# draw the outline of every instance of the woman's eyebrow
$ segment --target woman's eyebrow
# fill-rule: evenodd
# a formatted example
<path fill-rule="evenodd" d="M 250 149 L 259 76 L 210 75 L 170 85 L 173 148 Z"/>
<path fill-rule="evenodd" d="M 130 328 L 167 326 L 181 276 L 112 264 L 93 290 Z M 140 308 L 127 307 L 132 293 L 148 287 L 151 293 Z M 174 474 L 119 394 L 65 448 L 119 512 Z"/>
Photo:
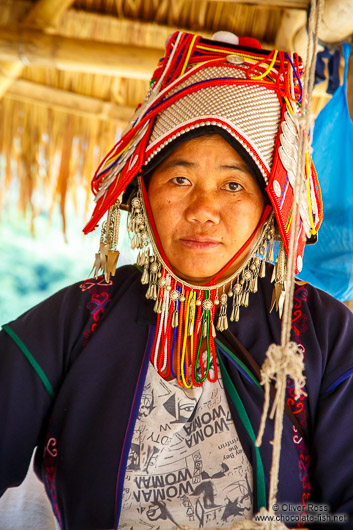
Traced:
<path fill-rule="evenodd" d="M 171 169 L 175 167 L 184 167 L 193 168 L 198 166 L 198 162 L 193 162 L 185 159 L 179 158 L 178 158 L 167 161 L 163 167 L 165 169 Z M 220 170 L 229 170 L 240 171 L 248 173 L 250 172 L 246 164 L 238 163 L 222 164 L 218 166 Z"/>
<path fill-rule="evenodd" d="M 239 163 L 223 164 L 222 164 L 218 167 L 222 170 L 229 170 L 240 171 L 248 173 L 250 173 L 250 171 L 247 165 L 240 162 Z"/>
<path fill-rule="evenodd" d="M 183 159 L 176 158 L 176 159 L 169 160 L 163 167 L 165 169 L 170 169 L 176 167 L 196 167 L 197 165 L 196 163 Z"/>

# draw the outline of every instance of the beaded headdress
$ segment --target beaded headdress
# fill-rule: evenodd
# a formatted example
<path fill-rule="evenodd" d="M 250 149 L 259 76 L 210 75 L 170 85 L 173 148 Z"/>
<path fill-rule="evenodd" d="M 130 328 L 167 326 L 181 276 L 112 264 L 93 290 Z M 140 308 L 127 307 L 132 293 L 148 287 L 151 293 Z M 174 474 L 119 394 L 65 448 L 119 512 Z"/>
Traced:
<path fill-rule="evenodd" d="M 147 96 L 136 112 L 120 140 L 101 163 L 91 183 L 97 205 L 84 233 L 92 231 L 107 211 L 108 215 L 102 229 L 100 249 L 96 256 L 95 274 L 102 270 L 107 281 L 114 274 L 119 253 L 117 246 L 119 209 L 124 191 L 131 182 L 138 180 L 138 191 L 130 202 L 129 230 L 133 233 L 132 247 L 138 249 L 137 264 L 143 267 L 142 283 L 148 284 L 147 297 L 155 300 L 155 310 L 158 316 L 157 329 L 152 352 L 152 359 L 162 376 L 170 375 L 174 351 L 180 356 L 177 378 L 180 384 L 202 384 L 209 372 L 209 357 L 214 355 L 215 309 L 219 306 L 216 328 L 221 331 L 227 328 L 227 299 L 232 298 L 231 320 L 239 320 L 239 307 L 248 305 L 249 293 L 257 291 L 257 278 L 263 276 L 265 261 L 273 261 L 275 241 L 280 240 L 278 255 L 273 274 L 275 285 L 273 304 L 279 310 L 283 304 L 285 265 L 285 253 L 289 249 L 290 229 L 293 216 L 294 184 L 297 167 L 300 121 L 304 104 L 302 100 L 303 64 L 297 55 L 279 51 L 270 51 L 210 40 L 189 33 L 177 32 L 168 41 L 165 55 L 155 70 Z M 150 209 L 142 175 L 159 159 L 161 154 L 182 137 L 202 127 L 218 129 L 238 145 L 262 182 L 272 207 L 266 206 L 259 224 L 250 239 L 225 268 L 216 275 L 208 285 L 195 287 L 176 277 L 161 247 Z M 307 239 L 315 235 L 322 219 L 322 208 L 320 191 L 310 152 L 306 152 L 305 168 L 299 195 L 299 226 L 297 234 L 296 272 L 301 271 L 304 248 Z M 222 283 L 221 275 L 247 248 L 249 257 L 235 274 Z M 208 367 L 204 368 L 200 359 L 202 338 L 207 341 Z M 191 337 L 191 352 L 187 352 L 187 337 Z M 226 294 L 225 283 L 230 284 Z"/>

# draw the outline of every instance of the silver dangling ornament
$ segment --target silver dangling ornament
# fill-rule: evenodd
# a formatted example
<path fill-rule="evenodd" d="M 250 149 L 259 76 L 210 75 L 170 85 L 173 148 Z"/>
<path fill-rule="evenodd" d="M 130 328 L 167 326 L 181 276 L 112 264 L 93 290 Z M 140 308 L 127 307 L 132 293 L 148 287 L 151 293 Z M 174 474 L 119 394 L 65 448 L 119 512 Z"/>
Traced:
<path fill-rule="evenodd" d="M 280 319 L 282 316 L 286 292 L 286 280 L 285 282 L 286 274 L 286 256 L 282 240 L 279 245 L 278 255 L 273 270 L 271 281 L 274 285 L 270 309 L 271 313 L 274 307 L 275 307 L 278 312 Z"/>
<path fill-rule="evenodd" d="M 150 273 L 149 282 L 149 286 L 146 293 L 146 299 L 150 299 L 155 300 L 157 299 L 157 287 L 158 275 L 160 267 L 159 263 L 156 261 L 154 257 L 151 257 L 150 260 L 149 275 Z"/>
<path fill-rule="evenodd" d="M 228 296 L 224 291 L 219 300 L 220 301 L 219 312 L 218 320 L 217 322 L 216 329 L 221 332 L 227 329 L 228 329 L 227 308 Z"/>
<path fill-rule="evenodd" d="M 179 291 L 174 289 L 170 293 L 170 299 L 173 304 L 174 304 L 171 322 L 171 327 L 173 328 L 177 328 L 179 323 L 179 305 L 180 293 Z"/>
<path fill-rule="evenodd" d="M 95 254 L 95 261 L 92 269 L 92 273 L 96 279 L 99 275 L 100 271 L 102 271 L 104 276 L 105 282 L 109 284 L 110 276 L 115 276 L 118 260 L 120 253 L 117 248 L 118 244 L 120 219 L 120 200 L 117 200 L 109 209 L 107 219 L 103 224 L 101 234 L 99 251 Z"/>

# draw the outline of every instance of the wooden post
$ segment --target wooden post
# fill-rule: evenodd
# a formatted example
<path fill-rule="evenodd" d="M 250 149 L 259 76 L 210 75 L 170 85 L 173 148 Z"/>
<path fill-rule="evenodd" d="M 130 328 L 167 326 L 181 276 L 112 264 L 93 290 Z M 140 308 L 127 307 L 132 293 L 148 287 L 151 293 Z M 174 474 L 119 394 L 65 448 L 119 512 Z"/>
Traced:
<path fill-rule="evenodd" d="M 38 0 L 37 2 L 30 11 L 24 21 L 24 24 L 43 29 L 50 27 L 56 24 L 65 10 L 72 4 L 74 0 Z M 1 72 L 0 77 L 0 100 L 14 80 L 21 74 L 23 63 L 18 58 L 16 60 L 0 64 L 0 68 Z"/>

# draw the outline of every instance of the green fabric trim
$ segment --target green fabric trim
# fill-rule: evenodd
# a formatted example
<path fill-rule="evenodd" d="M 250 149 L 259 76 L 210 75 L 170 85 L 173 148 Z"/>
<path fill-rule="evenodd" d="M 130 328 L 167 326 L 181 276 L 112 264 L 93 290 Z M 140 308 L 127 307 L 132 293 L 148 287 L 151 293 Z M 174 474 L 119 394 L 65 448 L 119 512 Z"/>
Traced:
<path fill-rule="evenodd" d="M 12 329 L 6 324 L 2 325 L 2 329 L 9 335 L 19 348 L 25 356 L 41 380 L 50 397 L 53 398 L 55 397 L 55 393 L 49 380 L 43 370 L 22 341 Z"/>
<path fill-rule="evenodd" d="M 259 382 L 253 374 L 241 360 L 236 357 L 234 353 L 225 346 L 219 339 L 215 338 L 215 343 L 217 344 L 225 350 L 239 366 L 241 366 L 243 370 L 247 373 L 252 380 L 258 387 L 260 389 L 263 391 L 263 387 L 261 386 Z"/>
<path fill-rule="evenodd" d="M 238 393 L 225 367 L 222 359 L 219 354 L 218 357 L 220 364 L 223 381 L 244 426 L 250 438 L 255 445 L 256 438 L 252 426 L 244 406 Z M 256 472 L 257 482 L 256 486 L 257 496 L 257 511 L 259 511 L 261 507 L 267 507 L 266 492 L 265 477 L 264 470 L 259 448 L 254 445 L 256 457 Z"/>

